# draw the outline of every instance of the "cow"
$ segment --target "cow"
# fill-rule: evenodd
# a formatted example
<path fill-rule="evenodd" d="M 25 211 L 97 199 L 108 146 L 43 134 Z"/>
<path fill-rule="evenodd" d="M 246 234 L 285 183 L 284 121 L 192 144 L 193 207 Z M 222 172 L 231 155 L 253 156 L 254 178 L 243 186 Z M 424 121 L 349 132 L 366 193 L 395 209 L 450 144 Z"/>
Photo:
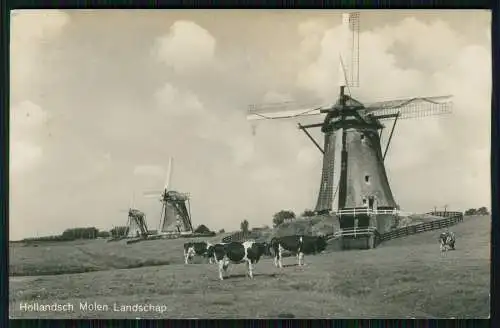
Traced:
<path fill-rule="evenodd" d="M 210 246 L 207 252 L 209 257 L 213 257 L 218 265 L 219 275 L 219 280 L 224 280 L 223 272 L 226 273 L 230 263 L 237 264 L 246 263 L 247 267 L 247 275 L 251 278 L 253 278 L 253 273 L 254 265 L 260 260 L 261 256 L 265 253 L 268 246 L 266 243 L 260 243 L 252 241 L 246 241 L 244 242 L 238 242 L 220 243 Z"/>
<path fill-rule="evenodd" d="M 446 231 L 441 233 L 439 237 L 440 249 L 442 254 L 446 252 L 450 249 L 454 250 L 455 248 L 455 236 L 453 232 L 446 230 Z"/>
<path fill-rule="evenodd" d="M 283 267 L 282 260 L 282 254 L 285 249 L 297 256 L 298 264 L 300 266 L 304 265 L 304 254 L 315 254 L 324 250 L 327 245 L 326 239 L 322 236 L 314 236 L 292 235 L 291 236 L 279 237 L 273 238 L 270 243 L 270 246 L 274 254 L 274 262 L 275 266 L 281 268 Z"/>
<path fill-rule="evenodd" d="M 186 242 L 188 243 L 184 243 L 184 256 L 185 264 L 190 264 L 190 262 L 195 255 L 207 257 L 207 251 L 211 245 L 209 242 Z M 209 257 L 209 263 L 212 264 L 212 259 L 213 258 Z"/>

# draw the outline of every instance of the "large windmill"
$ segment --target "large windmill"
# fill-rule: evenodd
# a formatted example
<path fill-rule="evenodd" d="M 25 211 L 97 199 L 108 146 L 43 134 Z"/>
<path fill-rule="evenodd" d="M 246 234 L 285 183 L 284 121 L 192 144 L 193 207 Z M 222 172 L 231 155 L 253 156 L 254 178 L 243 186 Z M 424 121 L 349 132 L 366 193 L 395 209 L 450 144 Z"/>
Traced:
<path fill-rule="evenodd" d="M 162 203 L 162 208 L 160 216 L 160 221 L 158 233 L 163 234 L 184 234 L 193 232 L 190 210 L 190 197 L 188 193 L 181 193 L 170 189 L 173 167 L 173 158 L 169 158 L 169 163 L 166 180 L 162 191 L 145 193 L 145 197 L 157 197 L 159 196 Z"/>
<path fill-rule="evenodd" d="M 398 120 L 442 114 L 451 112 L 451 96 L 427 97 L 420 97 L 364 104 L 351 97 L 350 87 L 359 87 L 359 13 L 343 13 L 342 18 L 342 39 L 339 61 L 340 76 L 339 81 L 339 99 L 332 105 L 310 108 L 292 108 L 290 102 L 259 105 L 251 105 L 247 116 L 247 120 L 295 119 L 325 114 L 324 122 L 298 126 L 323 154 L 323 163 L 321 181 L 315 211 L 319 214 L 332 212 L 343 213 L 354 212 L 358 209 L 367 209 L 384 213 L 395 213 L 399 210 L 388 181 L 384 161 Z M 394 120 L 386 145 L 382 148 L 381 137 L 384 126 L 381 121 Z M 324 135 L 324 147 L 322 148 L 306 130 L 319 127 Z M 377 218 L 376 226 L 380 232 L 389 229 L 390 224 L 383 223 L 381 219 Z M 351 216 L 355 222 L 359 221 Z M 346 225 L 341 223 L 341 227 Z"/>

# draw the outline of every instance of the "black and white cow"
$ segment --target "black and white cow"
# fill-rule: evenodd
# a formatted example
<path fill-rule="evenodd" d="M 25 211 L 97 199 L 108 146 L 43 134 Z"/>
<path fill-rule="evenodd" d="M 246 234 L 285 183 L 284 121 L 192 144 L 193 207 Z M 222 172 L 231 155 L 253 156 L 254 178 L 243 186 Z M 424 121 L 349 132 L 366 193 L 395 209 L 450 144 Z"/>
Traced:
<path fill-rule="evenodd" d="M 304 254 L 315 254 L 324 250 L 327 245 L 326 239 L 321 236 L 313 236 L 291 235 L 293 236 L 278 237 L 271 239 L 270 246 L 274 254 L 274 262 L 275 266 L 281 268 L 283 267 L 282 260 L 282 254 L 284 250 L 288 251 L 297 256 L 299 266 L 304 265 Z"/>
<path fill-rule="evenodd" d="M 200 256 L 207 257 L 208 255 L 207 251 L 211 244 L 207 242 L 186 242 L 188 243 L 184 243 L 184 254 L 185 264 L 190 264 L 190 262 L 193 258 L 195 255 Z M 209 257 L 209 262 L 211 265 L 212 261 L 212 257 Z"/>
<path fill-rule="evenodd" d="M 210 246 L 208 250 L 208 256 L 213 257 L 218 264 L 219 274 L 220 281 L 224 279 L 223 272 L 226 273 L 230 263 L 237 264 L 246 263 L 247 267 L 247 273 L 250 278 L 253 278 L 253 273 L 254 265 L 259 261 L 261 257 L 266 251 L 268 245 L 264 243 L 260 243 L 252 241 L 246 241 L 244 242 L 238 242 L 220 243 Z"/>
<path fill-rule="evenodd" d="M 455 235 L 453 232 L 446 230 L 446 231 L 441 233 L 439 237 L 440 249 L 442 253 L 447 251 L 449 249 L 455 250 Z"/>

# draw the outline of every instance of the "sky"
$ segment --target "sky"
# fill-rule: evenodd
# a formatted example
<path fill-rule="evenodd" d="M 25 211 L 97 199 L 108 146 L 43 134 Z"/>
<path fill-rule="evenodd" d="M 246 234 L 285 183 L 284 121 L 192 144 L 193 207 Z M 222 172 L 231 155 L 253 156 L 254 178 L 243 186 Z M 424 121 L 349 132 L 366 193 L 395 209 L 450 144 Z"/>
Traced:
<path fill-rule="evenodd" d="M 325 10 L 168 10 L 102 10 L 34 11 L 20 10 L 11 13 L 10 124 L 10 239 L 57 234 L 71 227 L 94 226 L 103 230 L 126 223 L 126 210 L 132 205 L 145 211 L 150 229 L 158 228 L 161 205 L 158 200 L 144 197 L 143 192 L 162 189 L 170 156 L 174 158 L 171 188 L 190 193 L 193 226 L 204 224 L 211 229 L 236 230 L 244 218 L 253 226 L 271 225 L 274 212 L 287 208 L 298 213 L 315 205 L 321 174 L 321 154 L 297 127 L 297 121 L 266 121 L 257 126 L 255 136 L 245 116 L 248 104 L 287 100 L 320 105 L 335 103 L 338 93 L 338 41 L 341 12 Z M 451 211 L 490 205 L 491 16 L 488 11 L 365 11 L 361 12 L 360 55 L 360 87 L 351 90 L 354 97 L 362 102 L 372 102 L 396 98 L 454 94 L 453 114 L 399 121 L 386 160 L 386 168 L 393 193 L 402 210 L 409 212 L 424 212 L 447 205 Z M 312 131 L 317 141 L 323 142 L 320 131 Z M 317 117 L 299 122 L 319 122 L 322 118 Z"/>

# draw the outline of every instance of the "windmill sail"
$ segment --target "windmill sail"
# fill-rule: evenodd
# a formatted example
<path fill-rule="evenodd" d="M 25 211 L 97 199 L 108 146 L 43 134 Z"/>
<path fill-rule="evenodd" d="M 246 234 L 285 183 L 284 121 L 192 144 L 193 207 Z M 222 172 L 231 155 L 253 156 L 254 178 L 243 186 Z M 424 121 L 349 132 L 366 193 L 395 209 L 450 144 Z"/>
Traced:
<path fill-rule="evenodd" d="M 324 153 L 322 173 L 320 189 L 315 211 L 319 212 L 328 211 L 332 209 L 333 196 L 334 174 L 335 154 L 335 150 L 339 148 L 335 146 L 338 139 L 336 131 L 331 131 L 326 133 L 325 132 L 324 149 Z"/>
<path fill-rule="evenodd" d="M 164 186 L 165 191 L 168 191 L 171 186 L 171 180 L 173 168 L 173 159 L 171 156 L 169 159 L 169 164 L 166 179 Z"/>
<path fill-rule="evenodd" d="M 341 129 L 325 132 L 325 153 L 323 159 L 323 166 L 320 189 L 316 207 L 316 212 L 323 212 L 339 208 L 339 195 L 338 191 L 341 178 L 342 148 L 343 150 L 342 140 L 345 136 L 345 130 Z M 343 87 L 359 86 L 359 75 L 358 71 L 359 61 L 359 13 L 343 13 L 342 20 L 341 32 L 339 40 L 339 82 L 338 84 L 341 89 L 341 99 L 343 96 Z M 341 109 L 342 104 L 340 100 L 334 106 Z M 327 117 L 324 122 L 328 124 L 329 118 Z"/>
<path fill-rule="evenodd" d="M 339 39 L 339 86 L 355 87 L 359 86 L 359 12 L 342 13 L 342 22 Z"/>

